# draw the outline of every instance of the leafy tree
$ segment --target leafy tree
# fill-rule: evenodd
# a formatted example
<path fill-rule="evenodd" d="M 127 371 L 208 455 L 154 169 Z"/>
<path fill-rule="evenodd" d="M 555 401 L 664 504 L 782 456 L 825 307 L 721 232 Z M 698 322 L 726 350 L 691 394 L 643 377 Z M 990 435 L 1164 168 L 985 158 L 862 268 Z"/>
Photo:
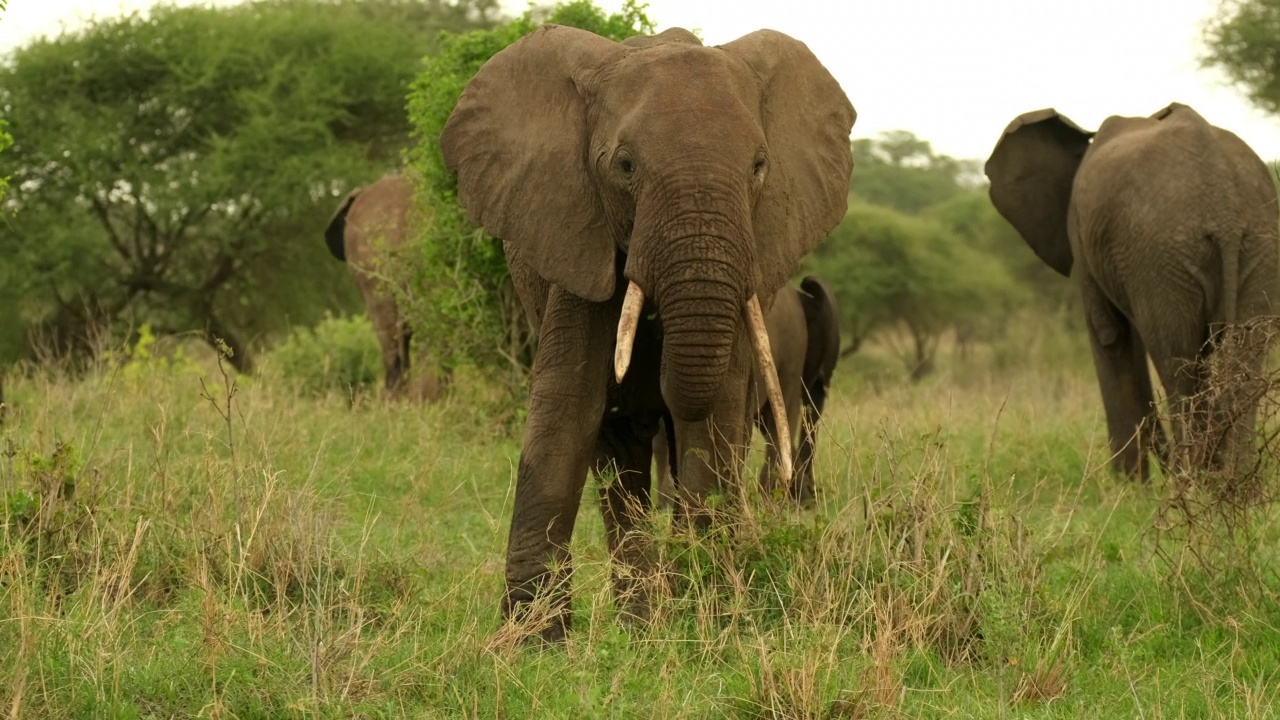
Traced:
<path fill-rule="evenodd" d="M 872 333 L 903 328 L 911 341 L 903 359 L 913 379 L 923 378 L 932 368 L 939 338 L 944 330 L 970 318 L 1004 313 L 1021 299 L 1023 292 L 996 256 L 979 250 L 939 222 L 910 216 L 890 208 L 855 202 L 828 240 L 806 259 L 806 270 L 823 276 L 839 299 L 843 332 L 851 341 L 844 354 L 854 352 Z"/>
<path fill-rule="evenodd" d="M 0 152 L 4 152 L 9 147 L 13 144 L 13 137 L 6 131 L 7 123 L 0 119 Z M 8 176 L 0 176 L 0 199 L 3 199 L 8 187 Z"/>
<path fill-rule="evenodd" d="M 248 367 L 249 338 L 280 331 L 288 322 L 315 320 L 327 307 L 357 302 L 345 268 L 327 256 L 320 239 L 324 222 L 345 190 L 391 169 L 408 143 L 410 128 L 404 113 L 404 95 L 421 58 L 441 30 L 487 26 L 494 0 L 410 2 L 406 0 L 267 0 L 228 8 L 156 6 L 150 13 L 94 22 L 83 30 L 21 47 L 0 66 L 0 101 L 17 141 L 0 159 L 0 175 L 13 173 L 7 205 L 18 212 L 0 239 L 0 287 L 13 297 L 22 326 L 40 328 L 59 350 L 81 348 L 94 328 L 149 322 L 162 332 L 198 331 L 227 341 L 240 368 Z"/>
<path fill-rule="evenodd" d="M 7 123 L 0 119 L 0 152 L 2 152 L 7 148 L 12 145 L 13 141 L 12 136 L 6 131 Z M 7 189 L 8 180 L 8 176 L 0 176 L 0 199 L 4 199 L 3 198 Z M 7 9 L 7 0 L 0 0 L 0 13 Z"/>
<path fill-rule="evenodd" d="M 1075 304 L 1079 295 L 1076 285 L 1053 270 L 1034 253 L 1008 221 L 996 210 L 985 189 L 966 193 L 926 209 L 922 216 L 941 225 L 953 233 L 965 245 L 999 262 L 1013 279 L 1028 291 L 1028 299 L 1036 309 L 1054 312 Z"/>
<path fill-rule="evenodd" d="M 929 142 L 905 130 L 895 130 L 882 133 L 876 138 L 855 139 L 852 144 L 856 167 L 850 178 L 850 190 L 853 195 L 869 203 L 892 208 L 908 214 L 918 214 L 928 207 L 969 191 L 986 182 L 978 161 L 957 159 L 934 152 Z"/>
<path fill-rule="evenodd" d="M 1216 15 L 1207 21 L 1204 40 L 1208 50 L 1201 60 L 1203 64 L 1223 70 L 1232 81 L 1242 88 L 1253 103 L 1267 112 L 1280 114 L 1280 0 L 1223 0 Z"/>
<path fill-rule="evenodd" d="M 588 0 L 575 0 L 556 5 L 549 13 L 532 9 L 511 21 L 494 29 L 443 35 L 440 52 L 426 59 L 426 65 L 414 83 L 409 98 L 409 112 L 417 142 L 410 159 L 421 181 L 420 196 L 434 220 L 423 232 L 417 265 L 411 269 L 414 290 L 410 311 L 417 338 L 424 338 L 445 366 L 469 362 L 485 367 L 514 367 L 518 375 L 531 361 L 531 344 L 519 305 L 511 289 L 500 242 L 473 226 L 456 199 L 456 179 L 446 170 L 437 140 L 465 85 L 491 56 L 546 22 L 578 27 L 618 41 L 635 35 L 654 33 L 655 26 L 645 13 L 646 5 L 627 0 L 619 13 L 607 14 Z M 507 338 L 505 343 L 495 342 L 495 338 Z"/>

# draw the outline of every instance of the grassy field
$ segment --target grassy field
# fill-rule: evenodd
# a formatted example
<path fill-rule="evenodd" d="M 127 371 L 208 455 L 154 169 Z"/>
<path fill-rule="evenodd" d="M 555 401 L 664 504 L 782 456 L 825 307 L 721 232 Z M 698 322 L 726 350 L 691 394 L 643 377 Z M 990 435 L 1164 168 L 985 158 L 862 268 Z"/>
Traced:
<path fill-rule="evenodd" d="M 1030 363 L 988 348 L 915 386 L 865 380 L 882 360 L 856 356 L 840 371 L 819 451 L 819 509 L 795 513 L 753 499 L 733 537 L 673 538 L 663 515 L 654 520 L 667 560 L 683 572 L 648 628 L 619 624 L 610 597 L 602 525 L 593 497 L 585 497 L 575 538 L 576 628 L 565 646 L 542 650 L 514 645 L 499 631 L 498 602 L 519 432 L 458 398 L 430 408 L 302 397 L 261 376 L 230 395 L 219 373 L 141 362 L 71 381 L 45 373 L 10 379 L 5 389 L 15 406 L 0 433 L 0 487 L 5 503 L 0 539 L 0 712 L 16 718 L 538 717 L 737 718 L 1004 717 L 1273 717 L 1280 711 L 1280 611 L 1273 525 L 1264 518 L 1250 537 L 1216 545 L 1159 533 L 1166 484 L 1134 485 L 1108 474 L 1101 406 L 1081 344 L 1044 340 Z M 1186 551 L 1205 549 L 1209 572 Z"/>

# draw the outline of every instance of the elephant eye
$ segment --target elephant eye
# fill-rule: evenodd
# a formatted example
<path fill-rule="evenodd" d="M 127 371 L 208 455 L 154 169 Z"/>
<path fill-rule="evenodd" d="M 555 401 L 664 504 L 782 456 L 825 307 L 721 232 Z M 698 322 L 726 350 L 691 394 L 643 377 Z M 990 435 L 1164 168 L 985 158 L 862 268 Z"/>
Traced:
<path fill-rule="evenodd" d="M 617 160 L 617 164 L 618 168 L 623 175 L 630 177 L 634 172 L 634 162 L 629 154 L 620 154 Z"/>
<path fill-rule="evenodd" d="M 753 167 L 753 175 L 758 179 L 762 177 L 767 169 L 768 163 L 767 157 L 760 155 L 755 161 Z"/>

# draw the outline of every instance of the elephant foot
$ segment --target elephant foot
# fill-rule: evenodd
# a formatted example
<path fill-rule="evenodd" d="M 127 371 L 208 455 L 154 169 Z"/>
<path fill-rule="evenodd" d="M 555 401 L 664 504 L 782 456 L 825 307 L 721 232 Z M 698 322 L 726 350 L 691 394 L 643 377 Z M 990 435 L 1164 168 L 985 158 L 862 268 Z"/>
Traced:
<path fill-rule="evenodd" d="M 652 616 L 652 607 L 647 597 L 632 596 L 632 597 L 618 599 L 619 613 L 619 620 L 628 625 L 634 627 L 648 626 Z"/>
<path fill-rule="evenodd" d="M 505 621 L 500 634 L 511 640 L 524 644 L 543 645 L 563 643 L 572 625 L 571 596 L 562 590 L 537 592 L 521 588 L 509 588 L 503 599 L 502 614 Z"/>
<path fill-rule="evenodd" d="M 793 500 L 802 508 L 807 510 L 812 509 L 816 506 L 816 493 L 812 481 L 796 483 L 793 487 L 791 494 Z"/>
<path fill-rule="evenodd" d="M 670 560 L 657 561 L 647 557 L 644 565 L 627 567 L 628 577 L 615 573 L 613 585 L 615 602 L 620 620 L 632 627 L 648 626 L 661 617 L 662 609 L 669 606 L 669 601 L 676 592 L 681 575 Z"/>
<path fill-rule="evenodd" d="M 812 509 L 816 504 L 816 494 L 812 478 L 797 476 L 790 485 L 786 486 L 776 480 L 770 475 L 766 475 L 762 478 L 761 485 L 762 494 L 765 498 L 778 502 L 789 501 L 805 509 Z"/>

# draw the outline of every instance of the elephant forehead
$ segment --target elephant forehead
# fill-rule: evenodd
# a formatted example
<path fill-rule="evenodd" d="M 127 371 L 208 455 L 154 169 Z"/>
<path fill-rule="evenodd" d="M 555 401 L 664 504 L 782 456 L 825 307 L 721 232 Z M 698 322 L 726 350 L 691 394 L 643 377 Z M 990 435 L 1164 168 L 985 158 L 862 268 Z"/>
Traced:
<path fill-rule="evenodd" d="M 634 107 L 644 114 L 662 115 L 758 109 L 760 97 L 759 83 L 750 69 L 743 61 L 717 48 L 681 45 L 662 45 L 625 54 L 613 67 L 601 89 L 606 102 Z"/>

